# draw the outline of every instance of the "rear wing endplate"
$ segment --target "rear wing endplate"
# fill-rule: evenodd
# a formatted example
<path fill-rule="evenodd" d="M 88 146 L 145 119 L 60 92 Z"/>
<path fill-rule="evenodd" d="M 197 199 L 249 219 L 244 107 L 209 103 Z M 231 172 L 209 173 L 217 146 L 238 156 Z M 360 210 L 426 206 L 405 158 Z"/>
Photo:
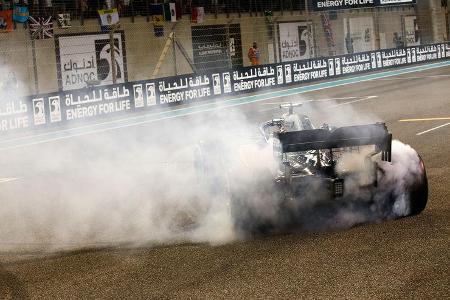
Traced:
<path fill-rule="evenodd" d="M 282 146 L 282 152 L 298 152 L 312 150 L 330 149 L 351 147 L 369 145 L 375 145 L 377 152 L 382 152 L 382 160 L 391 162 L 391 154 L 392 134 L 388 132 L 386 125 L 383 123 L 375 123 L 375 124 L 341 127 L 332 131 L 325 129 L 319 129 L 296 131 L 278 133 L 278 137 Z"/>

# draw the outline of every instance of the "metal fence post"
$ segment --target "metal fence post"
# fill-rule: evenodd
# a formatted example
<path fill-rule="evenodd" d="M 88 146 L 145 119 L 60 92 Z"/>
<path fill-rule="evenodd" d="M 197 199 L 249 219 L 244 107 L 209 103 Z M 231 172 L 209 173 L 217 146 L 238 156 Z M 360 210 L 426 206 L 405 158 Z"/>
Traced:
<path fill-rule="evenodd" d="M 174 66 L 174 70 L 175 76 L 178 75 L 177 68 L 176 50 L 176 36 L 174 31 L 172 31 L 172 44 L 173 54 Z M 169 37 L 170 39 L 170 34 Z"/>
<path fill-rule="evenodd" d="M 110 32 L 109 31 L 110 41 L 111 61 L 111 67 L 113 84 L 116 84 L 117 80 L 116 67 L 115 55 L 114 36 L 116 30 L 120 27 L 120 23 L 118 22 L 112 26 Z"/>
<path fill-rule="evenodd" d="M 38 94 L 39 94 L 38 74 L 37 68 L 36 49 L 35 44 L 35 40 L 34 36 L 31 37 L 32 47 L 32 54 L 33 64 L 35 87 L 35 93 Z"/>

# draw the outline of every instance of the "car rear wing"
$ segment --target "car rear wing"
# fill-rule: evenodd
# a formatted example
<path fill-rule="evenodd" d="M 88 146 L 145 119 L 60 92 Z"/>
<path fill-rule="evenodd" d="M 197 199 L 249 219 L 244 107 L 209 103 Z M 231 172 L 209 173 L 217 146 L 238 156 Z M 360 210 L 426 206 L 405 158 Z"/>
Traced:
<path fill-rule="evenodd" d="M 386 125 L 383 123 L 375 123 L 375 124 L 341 127 L 331 131 L 326 129 L 319 129 L 296 131 L 277 133 L 282 147 L 282 152 L 298 152 L 312 150 L 330 149 L 352 147 L 368 145 L 376 145 L 376 152 L 382 152 L 382 160 L 391 162 L 391 154 L 392 134 L 388 132 Z"/>

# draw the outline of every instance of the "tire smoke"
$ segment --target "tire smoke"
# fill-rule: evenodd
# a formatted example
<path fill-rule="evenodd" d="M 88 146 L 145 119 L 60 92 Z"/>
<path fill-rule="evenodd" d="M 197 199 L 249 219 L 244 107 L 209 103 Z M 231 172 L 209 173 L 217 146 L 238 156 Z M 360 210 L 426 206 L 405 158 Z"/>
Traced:
<path fill-rule="evenodd" d="M 272 227 L 267 231 L 294 230 L 325 230 L 345 228 L 366 222 L 373 222 L 408 215 L 410 210 L 406 187 L 419 178 L 421 173 L 418 155 L 412 148 L 397 141 L 393 145 L 393 163 L 379 165 L 385 175 L 380 183 L 372 202 L 366 191 L 355 187 L 347 190 L 346 197 L 352 197 L 352 201 L 336 201 L 322 205 L 316 201 L 321 189 L 320 185 L 309 186 L 304 195 L 305 201 L 287 206 L 279 192 L 271 184 L 261 185 L 276 176 L 276 163 L 273 157 L 271 145 L 262 144 L 257 128 L 242 112 L 231 110 L 217 110 L 216 112 L 152 123 L 145 125 L 74 138 L 18 149 L 2 151 L 1 176 L 19 179 L 0 184 L 0 250 L 54 250 L 116 245 L 151 245 L 186 242 L 208 242 L 214 244 L 224 243 L 247 236 L 245 232 L 236 229 L 241 219 L 247 223 L 269 221 Z M 232 202 L 238 192 L 246 208 L 237 211 Z"/>

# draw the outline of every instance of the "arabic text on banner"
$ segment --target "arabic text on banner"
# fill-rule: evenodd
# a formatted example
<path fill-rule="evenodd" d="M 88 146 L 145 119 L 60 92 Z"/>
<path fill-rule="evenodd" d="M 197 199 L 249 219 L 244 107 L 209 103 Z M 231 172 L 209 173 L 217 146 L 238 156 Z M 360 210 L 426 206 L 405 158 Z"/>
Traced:
<path fill-rule="evenodd" d="M 112 66 L 110 50 L 111 45 L 109 34 L 105 33 L 103 34 L 73 35 L 62 35 L 57 37 L 58 43 L 58 56 L 60 61 L 58 65 L 58 79 L 63 90 L 70 90 L 84 88 L 91 82 L 96 81 L 100 81 L 100 85 L 111 84 L 113 79 L 112 72 Z M 126 81 L 126 77 L 125 50 L 123 46 L 124 35 L 119 32 L 114 34 L 114 42 L 116 73 L 116 83 L 122 83 Z"/>

